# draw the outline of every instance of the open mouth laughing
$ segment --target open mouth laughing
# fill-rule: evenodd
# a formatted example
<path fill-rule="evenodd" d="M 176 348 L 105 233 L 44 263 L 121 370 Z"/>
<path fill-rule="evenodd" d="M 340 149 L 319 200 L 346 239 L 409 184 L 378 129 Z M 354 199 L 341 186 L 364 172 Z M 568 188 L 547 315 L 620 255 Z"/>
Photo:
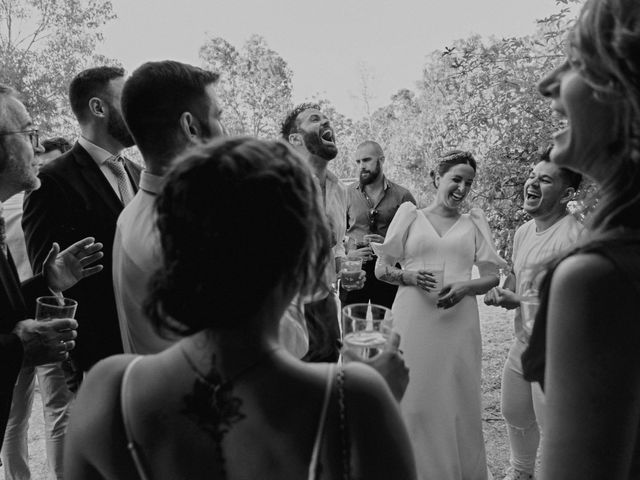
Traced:
<path fill-rule="evenodd" d="M 539 192 L 533 189 L 530 188 L 526 190 L 526 194 L 525 196 L 526 200 L 535 201 L 540 198 L 541 198 L 541 196 Z"/>
<path fill-rule="evenodd" d="M 453 200 L 457 202 L 461 202 L 465 197 L 465 195 L 459 192 L 454 192 L 450 195 Z"/>
<path fill-rule="evenodd" d="M 569 130 L 569 124 L 568 119 L 566 113 L 555 99 L 552 103 L 552 109 L 558 118 L 560 123 L 560 129 L 552 136 L 556 137 L 564 133 Z"/>
<path fill-rule="evenodd" d="M 334 144 L 334 138 L 333 131 L 330 129 L 326 129 L 320 135 L 323 142 L 327 143 Z"/>

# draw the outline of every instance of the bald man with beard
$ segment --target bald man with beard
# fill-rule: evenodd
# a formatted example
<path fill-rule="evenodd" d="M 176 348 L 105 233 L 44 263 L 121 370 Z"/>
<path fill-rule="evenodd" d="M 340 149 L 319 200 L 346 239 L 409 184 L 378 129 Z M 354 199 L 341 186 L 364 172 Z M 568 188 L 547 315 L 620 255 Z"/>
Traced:
<path fill-rule="evenodd" d="M 343 305 L 369 302 L 391 308 L 397 291 L 397 286 L 378 280 L 374 274 L 376 258 L 368 245 L 372 242 L 383 243 L 389 226 L 399 206 L 405 202 L 417 203 L 409 190 L 387 179 L 383 171 L 385 157 L 382 148 L 377 142 L 369 140 L 358 145 L 355 154 L 355 162 L 359 171 L 359 181 L 348 186 L 347 230 L 349 254 L 359 255 L 363 257 L 363 268 L 366 274 L 366 281 L 362 289 L 348 291 L 341 287 L 340 298 Z"/>

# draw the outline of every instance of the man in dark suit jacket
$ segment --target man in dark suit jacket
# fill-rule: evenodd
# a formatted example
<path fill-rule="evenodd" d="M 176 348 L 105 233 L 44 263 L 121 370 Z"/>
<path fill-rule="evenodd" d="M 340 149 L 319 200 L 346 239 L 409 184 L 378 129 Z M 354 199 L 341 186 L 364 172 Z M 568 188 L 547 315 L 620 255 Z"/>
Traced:
<path fill-rule="evenodd" d="M 134 143 L 121 116 L 120 98 L 124 80 L 124 70 L 111 67 L 98 67 L 83 71 L 72 80 L 69 91 L 71 107 L 80 124 L 81 136 L 72 149 L 43 167 L 39 175 L 42 186 L 25 197 L 23 223 L 28 253 L 34 272 L 39 272 L 50 244 L 55 241 L 64 248 L 77 239 L 87 236 L 94 237 L 104 244 L 104 271 L 70 290 L 67 294 L 79 302 L 76 317 L 80 325 L 77 347 L 72 356 L 78 366 L 86 371 L 101 359 L 123 351 L 112 285 L 112 251 L 116 222 L 123 207 L 133 196 L 137 190 L 141 168 L 120 155 L 121 151 Z"/>
<path fill-rule="evenodd" d="M 43 261 L 43 273 L 20 285 L 15 265 L 4 243 L 4 220 L 0 218 L 0 446 L 2 442 L 11 404 L 13 387 L 21 367 L 38 365 L 64 360 L 75 345 L 77 322 L 72 319 L 58 319 L 45 322 L 38 322 L 28 317 L 33 317 L 36 297 L 60 293 L 72 286 L 79 280 L 100 271 L 102 266 L 90 266 L 102 256 L 101 245 L 88 238 L 75 243 L 61 253 L 58 244 L 54 244 Z M 36 175 L 37 161 L 33 153 L 43 151 L 39 145 L 38 134 L 25 107 L 19 100 L 15 90 L 0 84 L 0 203 L 19 192 L 38 188 L 40 182 Z"/>

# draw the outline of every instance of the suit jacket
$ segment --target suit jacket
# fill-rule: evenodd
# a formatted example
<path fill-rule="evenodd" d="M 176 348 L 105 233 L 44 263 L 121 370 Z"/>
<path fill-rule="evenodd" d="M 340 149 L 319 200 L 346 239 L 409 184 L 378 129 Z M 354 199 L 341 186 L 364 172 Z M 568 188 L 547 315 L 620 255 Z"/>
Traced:
<path fill-rule="evenodd" d="M 11 333 L 17 322 L 33 316 L 35 309 L 35 300 L 38 296 L 50 294 L 41 275 L 20 284 L 18 274 L 10 255 L 6 258 L 4 254 L 0 253 L 0 447 L 2 443 L 5 430 L 10 411 L 14 386 L 23 361 L 23 352 L 22 343 L 16 335 Z"/>
<path fill-rule="evenodd" d="M 34 272 L 41 272 L 42 264 L 54 241 L 59 243 L 62 250 L 86 236 L 95 237 L 96 241 L 103 243 L 104 256 L 101 262 L 105 268 L 99 273 L 83 280 L 67 291 L 65 295 L 78 301 L 76 317 L 79 324 L 76 349 L 71 353 L 79 367 L 86 371 L 98 361 L 110 355 L 122 353 L 123 349 L 115 303 L 112 278 L 112 252 L 117 219 L 124 206 L 96 163 L 84 148 L 76 143 L 72 149 L 43 167 L 40 172 L 41 187 L 25 197 L 22 223 L 29 257 Z M 126 159 L 125 166 L 136 192 L 140 177 L 141 167 Z"/>

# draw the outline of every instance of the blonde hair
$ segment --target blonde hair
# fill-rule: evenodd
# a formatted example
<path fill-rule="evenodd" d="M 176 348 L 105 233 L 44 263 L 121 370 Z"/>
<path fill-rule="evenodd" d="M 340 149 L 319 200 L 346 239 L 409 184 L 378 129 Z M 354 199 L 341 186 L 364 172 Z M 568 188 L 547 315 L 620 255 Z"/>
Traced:
<path fill-rule="evenodd" d="M 618 227 L 640 228 L 640 217 L 637 213 L 640 208 L 640 3 L 636 0 L 587 0 L 576 24 L 569 37 L 570 48 L 569 57 L 584 79 L 593 88 L 595 97 L 604 103 L 616 103 L 617 120 L 617 139 L 608 147 L 608 153 L 616 162 L 612 164 L 610 177 L 602 183 L 602 198 L 591 220 L 592 227 L 599 230 L 607 230 Z"/>

